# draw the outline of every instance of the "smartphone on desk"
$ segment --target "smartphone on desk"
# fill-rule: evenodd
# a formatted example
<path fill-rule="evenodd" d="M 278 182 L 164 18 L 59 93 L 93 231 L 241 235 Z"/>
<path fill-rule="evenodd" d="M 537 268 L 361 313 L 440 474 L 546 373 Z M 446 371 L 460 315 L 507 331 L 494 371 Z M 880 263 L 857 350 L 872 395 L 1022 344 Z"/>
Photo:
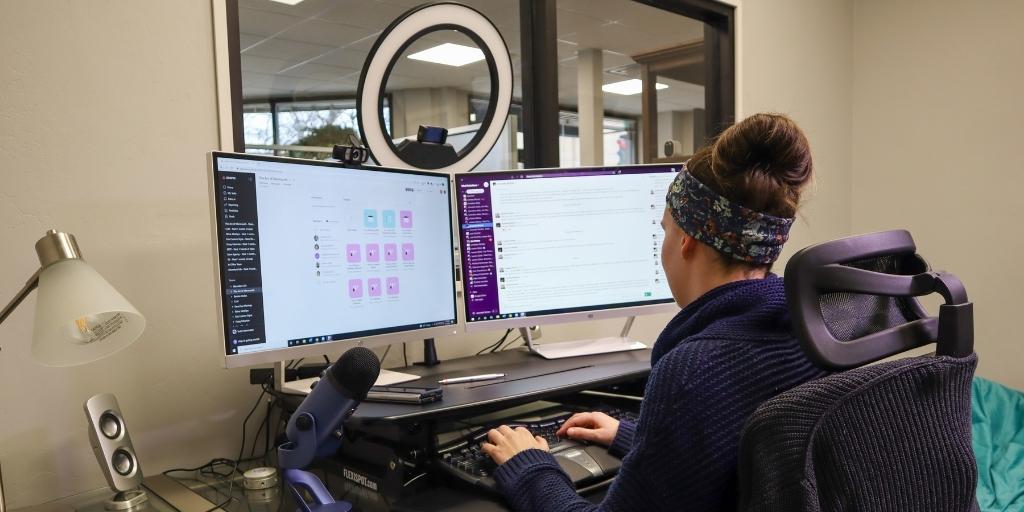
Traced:
<path fill-rule="evenodd" d="M 441 387 L 421 387 L 399 386 L 373 386 L 367 394 L 366 401 L 375 402 L 409 404 L 425 404 L 441 400 L 443 395 L 443 391 Z"/>

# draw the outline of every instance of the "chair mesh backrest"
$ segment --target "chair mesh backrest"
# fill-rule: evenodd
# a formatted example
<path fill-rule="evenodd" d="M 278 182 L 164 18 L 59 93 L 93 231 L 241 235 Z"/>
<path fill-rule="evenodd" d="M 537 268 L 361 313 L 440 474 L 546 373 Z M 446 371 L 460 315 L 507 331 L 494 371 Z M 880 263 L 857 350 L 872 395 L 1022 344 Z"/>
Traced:
<path fill-rule="evenodd" d="M 763 403 L 751 416 L 741 436 L 738 486 L 741 512 L 842 512 L 861 511 L 884 512 L 966 512 L 976 510 L 975 492 L 978 475 L 971 442 L 971 381 L 978 358 L 973 354 L 962 359 L 945 356 L 908 358 L 852 369 L 803 384 Z"/>
<path fill-rule="evenodd" d="M 819 305 L 828 330 L 839 341 L 850 341 L 893 327 L 904 324 L 919 318 L 910 304 L 910 298 L 843 292 L 826 292 L 819 295 Z M 879 257 L 843 263 L 844 266 L 890 274 L 905 275 L 897 270 L 896 257 L 891 254 Z"/>

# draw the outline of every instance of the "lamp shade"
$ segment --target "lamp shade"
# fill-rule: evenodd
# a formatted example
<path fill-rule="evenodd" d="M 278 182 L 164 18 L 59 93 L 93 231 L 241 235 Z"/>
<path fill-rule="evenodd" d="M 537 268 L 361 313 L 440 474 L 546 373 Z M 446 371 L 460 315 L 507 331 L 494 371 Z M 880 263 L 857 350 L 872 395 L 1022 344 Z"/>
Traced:
<path fill-rule="evenodd" d="M 44 268 L 40 274 L 33 335 L 32 354 L 37 362 L 46 366 L 63 367 L 88 363 L 103 358 L 133 343 L 142 334 L 146 323 L 145 319 L 131 304 L 84 260 L 76 258 L 58 261 Z"/>

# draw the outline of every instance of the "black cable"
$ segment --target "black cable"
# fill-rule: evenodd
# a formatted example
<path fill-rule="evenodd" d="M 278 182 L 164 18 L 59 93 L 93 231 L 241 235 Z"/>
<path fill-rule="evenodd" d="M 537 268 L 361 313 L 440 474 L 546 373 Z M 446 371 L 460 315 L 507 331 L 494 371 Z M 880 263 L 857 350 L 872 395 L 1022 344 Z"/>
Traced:
<path fill-rule="evenodd" d="M 404 366 L 407 367 L 409 366 L 408 360 L 407 349 L 407 345 L 404 341 L 403 344 L 403 354 Z"/>
<path fill-rule="evenodd" d="M 220 458 L 216 458 L 207 462 L 201 466 L 190 468 L 172 468 L 164 471 L 161 473 L 169 477 L 171 473 L 182 472 L 197 472 L 203 475 L 214 475 L 223 478 L 230 476 L 230 474 L 222 473 L 216 470 L 217 466 L 225 465 L 226 466 L 233 465 L 234 461 L 230 459 Z M 241 460 L 240 462 L 248 462 L 260 459 L 260 456 Z"/>
<path fill-rule="evenodd" d="M 512 329 L 507 329 L 504 335 L 495 342 L 483 348 L 475 354 L 480 355 L 489 350 L 493 352 L 506 340 L 512 331 Z"/>
<path fill-rule="evenodd" d="M 499 351 L 506 340 L 511 333 L 512 329 L 508 329 L 503 337 L 498 341 L 494 347 L 490 349 L 490 353 L 493 353 Z"/>
<path fill-rule="evenodd" d="M 331 364 L 331 360 L 329 358 L 325 353 L 323 356 L 326 363 L 329 365 Z"/>
<path fill-rule="evenodd" d="M 508 342 L 504 347 L 498 347 L 500 348 L 496 351 L 501 351 L 506 350 L 509 348 L 511 348 L 514 343 L 522 339 L 522 335 L 520 335 L 515 338 L 509 341 Z"/>
<path fill-rule="evenodd" d="M 388 345 L 384 353 L 381 357 L 380 360 L 382 367 L 392 347 L 392 345 Z"/>
<path fill-rule="evenodd" d="M 501 342 L 505 340 L 508 335 L 509 331 L 508 329 L 505 334 L 497 341 L 483 348 L 475 354 L 480 355 L 487 351 L 491 351 L 498 346 Z"/>
<path fill-rule="evenodd" d="M 163 471 L 163 475 L 170 476 L 170 473 L 181 472 L 198 472 L 201 474 L 210 474 L 222 477 L 231 477 L 237 470 L 237 465 L 242 462 L 247 462 L 257 458 L 241 459 L 244 453 L 247 424 L 252 415 L 259 406 L 263 398 L 270 390 L 268 385 L 270 378 L 262 384 L 262 390 L 256 402 L 243 421 L 242 428 L 242 441 L 238 457 L 234 460 L 222 458 L 215 458 L 200 466 L 192 468 L 174 468 Z M 232 465 L 232 471 L 226 474 L 217 471 L 216 468 L 221 465 Z"/>
<path fill-rule="evenodd" d="M 274 410 L 277 404 L 277 396 L 273 394 L 274 398 L 269 402 L 268 407 L 267 416 L 265 420 L 266 435 L 264 437 L 264 450 L 262 459 L 265 466 L 271 445 L 271 422 Z"/>
<path fill-rule="evenodd" d="M 256 433 L 251 446 L 249 457 L 253 459 L 255 452 L 256 446 L 261 434 L 264 430 L 265 426 L 267 431 L 265 439 L 269 440 L 270 433 L 268 424 L 270 416 L 272 412 L 274 404 L 276 401 L 276 397 L 274 397 L 267 403 L 267 411 L 262 422 L 260 422 L 260 426 Z M 264 455 L 269 448 L 266 446 L 265 448 Z"/>
<path fill-rule="evenodd" d="M 206 512 L 211 512 L 222 508 L 234 499 L 232 495 L 235 482 L 234 474 L 237 473 L 238 466 L 242 461 L 246 444 L 246 430 L 248 421 L 259 406 L 263 398 L 268 392 L 268 380 L 262 384 L 262 390 L 255 403 L 243 421 L 242 428 L 242 437 L 238 455 L 233 462 L 230 472 L 226 475 L 217 472 L 211 468 L 211 472 L 226 478 L 231 478 L 228 488 L 227 497 L 224 501 L 207 510 Z"/>
<path fill-rule="evenodd" d="M 278 437 L 280 434 L 280 430 L 284 417 L 284 413 L 283 408 L 279 413 L 277 420 L 274 424 L 274 433 L 272 446 L 276 444 Z M 265 454 L 265 464 L 269 465 L 276 466 L 276 464 L 269 464 L 269 458 L 270 454 L 276 455 L 276 449 L 272 450 L 268 450 Z"/>

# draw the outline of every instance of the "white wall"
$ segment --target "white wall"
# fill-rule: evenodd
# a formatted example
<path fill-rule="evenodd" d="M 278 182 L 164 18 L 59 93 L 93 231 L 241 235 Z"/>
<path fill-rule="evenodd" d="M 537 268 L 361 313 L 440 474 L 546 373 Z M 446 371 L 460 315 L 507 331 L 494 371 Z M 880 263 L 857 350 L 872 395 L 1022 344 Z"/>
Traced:
<path fill-rule="evenodd" d="M 81 403 L 95 392 L 116 392 L 127 417 L 144 469 L 149 473 L 236 453 L 240 422 L 257 395 L 244 370 L 221 370 L 212 280 L 214 275 L 207 203 L 205 152 L 218 146 L 210 3 L 206 0 L 167 2 L 36 0 L 5 4 L 0 21 L 0 48 L 4 48 L 4 64 L 0 68 L 0 254 L 0 295 L 14 293 L 37 265 L 31 244 L 48 228 L 55 227 L 77 234 L 86 258 L 146 315 L 150 323 L 140 342 L 109 359 L 86 366 L 62 370 L 43 368 L 28 362 L 34 295 L 0 329 L 0 456 L 10 505 L 17 508 L 104 485 L 88 445 Z M 814 150 L 819 182 L 789 247 L 844 235 L 850 231 L 850 11 L 848 2 L 747 0 L 740 10 L 738 55 L 738 102 L 741 114 L 767 110 L 788 112 L 806 129 Z M 617 333 L 618 320 L 544 328 L 546 341 Z M 439 340 L 440 356 L 448 358 L 472 353 L 492 341 L 499 332 Z M 653 341 L 669 316 L 639 318 L 633 334 Z M 395 366 L 402 357 L 394 350 L 385 364 Z"/>
<path fill-rule="evenodd" d="M 865 232 L 906 227 L 913 234 L 919 250 L 935 268 L 949 270 L 962 279 L 975 306 L 976 347 L 980 361 L 978 374 L 1024 390 L 1024 338 L 1018 320 L 1024 283 L 1021 260 L 1024 254 L 1021 221 L 1024 216 L 1024 154 L 1020 140 L 1024 134 L 1024 101 L 1020 93 L 1024 77 L 1023 2 L 1009 0 L 971 3 L 941 0 L 926 3 L 875 1 L 856 2 L 854 10 L 853 179 L 853 232 Z"/>
<path fill-rule="evenodd" d="M 31 363 L 29 346 L 35 297 L 34 293 L 0 328 L 0 457 L 9 506 L 19 507 L 103 486 L 103 480 L 89 446 L 82 403 L 100 391 L 117 393 L 145 470 L 151 472 L 235 453 L 240 421 L 255 397 L 243 370 L 229 371 L 218 369 L 205 153 L 218 145 L 210 0 L 163 2 L 45 0 L 3 3 L 0 19 L 0 45 L 4 55 L 0 73 L 0 276 L 0 301 L 6 302 L 38 266 L 32 244 L 51 226 L 76 234 L 86 259 L 147 316 L 149 325 L 141 340 L 119 354 L 94 364 L 68 369 L 45 368 Z"/>
<path fill-rule="evenodd" d="M 739 36 L 737 119 L 759 112 L 778 112 L 790 115 L 805 132 L 810 142 L 815 170 L 814 184 L 808 188 L 803 197 L 804 202 L 782 257 L 774 269 L 780 274 L 789 256 L 797 250 L 811 244 L 847 235 L 851 229 L 851 151 L 852 13 L 851 2 L 844 0 L 743 0 L 738 10 Z"/>

